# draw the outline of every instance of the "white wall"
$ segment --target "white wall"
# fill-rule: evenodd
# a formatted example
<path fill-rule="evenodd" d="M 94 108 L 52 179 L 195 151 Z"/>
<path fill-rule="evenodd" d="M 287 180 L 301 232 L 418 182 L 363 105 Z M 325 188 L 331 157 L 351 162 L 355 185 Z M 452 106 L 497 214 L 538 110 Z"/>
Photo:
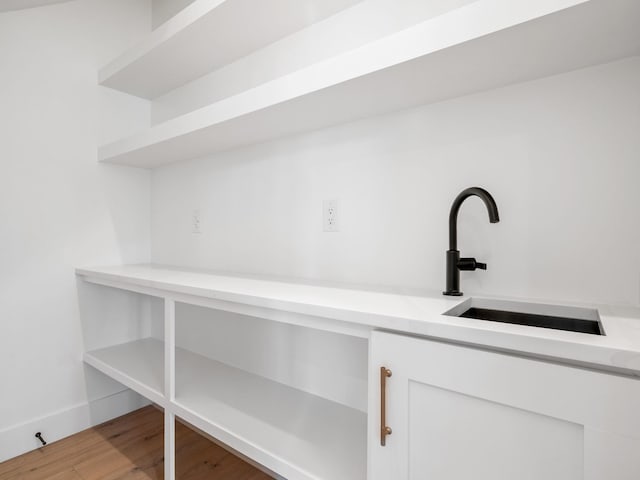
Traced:
<path fill-rule="evenodd" d="M 84 349 L 74 268 L 81 265 L 147 261 L 149 256 L 149 224 L 150 188 L 148 171 L 97 164 L 97 145 L 143 126 L 149 121 L 149 103 L 96 86 L 97 69 L 149 30 L 151 6 L 147 0 L 78 0 L 57 5 L 0 14 L 0 273 L 0 461 L 38 446 L 33 434 L 40 428 L 49 442 L 134 406 L 138 400 L 120 387 L 95 377 L 86 379 L 81 356 Z"/>
<path fill-rule="evenodd" d="M 450 204 L 459 191 L 471 185 L 483 186 L 493 193 L 500 209 L 502 223 L 490 225 L 480 200 L 470 199 L 460 214 L 459 243 L 462 253 L 488 263 L 487 272 L 463 272 L 462 285 L 465 292 L 574 301 L 640 304 L 640 191 L 638 187 L 640 139 L 640 57 L 618 62 L 500 89 L 202 159 L 160 168 L 152 173 L 152 256 L 153 262 L 230 271 L 260 273 L 399 288 L 424 289 L 438 294 L 444 287 L 444 253 L 447 248 L 447 221 Z M 322 232 L 322 200 L 338 198 L 341 221 L 339 233 Z M 192 210 L 201 211 L 203 234 L 191 234 Z"/>
<path fill-rule="evenodd" d="M 28 8 L 32 8 L 49 4 L 60 3 L 71 0 L 0 0 L 0 12 L 14 10 L 18 10 Z"/>

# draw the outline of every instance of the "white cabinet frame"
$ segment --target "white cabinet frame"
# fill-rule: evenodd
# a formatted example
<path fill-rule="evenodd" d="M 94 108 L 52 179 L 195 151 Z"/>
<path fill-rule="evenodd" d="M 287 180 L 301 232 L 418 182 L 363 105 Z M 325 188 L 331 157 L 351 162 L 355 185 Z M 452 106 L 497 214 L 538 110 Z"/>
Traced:
<path fill-rule="evenodd" d="M 565 422 L 570 422 L 584 429 L 584 480 L 637 480 L 640 476 L 640 382 L 636 379 L 526 358 L 413 337 L 376 331 L 372 333 L 370 349 L 369 400 L 369 480 L 395 479 L 402 480 L 410 478 L 409 435 L 412 419 L 409 414 L 411 384 L 419 384 L 457 394 Z M 381 427 L 380 422 L 381 396 L 380 367 L 390 368 L 392 375 L 386 383 L 386 408 L 387 424 L 394 432 L 386 438 L 386 445 L 382 446 L 380 441 Z"/>

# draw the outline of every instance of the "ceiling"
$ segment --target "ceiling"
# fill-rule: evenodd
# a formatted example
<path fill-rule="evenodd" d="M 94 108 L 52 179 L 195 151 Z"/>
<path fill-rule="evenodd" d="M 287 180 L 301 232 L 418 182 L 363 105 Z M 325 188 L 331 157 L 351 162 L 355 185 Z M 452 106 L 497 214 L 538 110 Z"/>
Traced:
<path fill-rule="evenodd" d="M 65 2 L 70 0 L 0 0 L 0 12 L 24 9 L 50 4 L 59 3 Z"/>

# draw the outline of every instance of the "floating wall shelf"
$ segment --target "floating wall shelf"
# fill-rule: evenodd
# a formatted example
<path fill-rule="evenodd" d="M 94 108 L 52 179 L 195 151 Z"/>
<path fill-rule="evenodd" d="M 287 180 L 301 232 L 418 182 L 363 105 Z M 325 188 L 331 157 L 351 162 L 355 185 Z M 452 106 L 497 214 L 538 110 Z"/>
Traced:
<path fill-rule="evenodd" d="M 479 0 L 473 3 L 352 51 L 345 53 L 153 127 L 136 135 L 99 148 L 99 161 L 150 168 L 350 121 L 598 64 L 640 54 L 640 38 L 637 21 L 640 16 L 640 2 L 633 0 L 547 0 L 541 1 Z"/>
<path fill-rule="evenodd" d="M 148 99 L 152 99 L 254 51 L 354 4 L 360 0 L 197 0 L 152 32 L 146 39 L 114 60 L 99 71 L 99 84 Z"/>

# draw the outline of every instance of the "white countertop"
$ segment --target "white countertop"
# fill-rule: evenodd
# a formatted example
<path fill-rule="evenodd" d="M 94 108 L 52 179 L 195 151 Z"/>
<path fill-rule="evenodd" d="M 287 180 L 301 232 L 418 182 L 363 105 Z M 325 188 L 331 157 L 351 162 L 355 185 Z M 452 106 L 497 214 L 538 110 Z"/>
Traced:
<path fill-rule="evenodd" d="M 226 275 L 151 265 L 125 265 L 77 269 L 76 273 L 90 281 L 108 281 L 114 286 L 125 289 L 129 286 L 150 288 L 171 296 L 171 292 L 330 319 L 371 328 L 424 336 L 532 356 L 627 373 L 640 376 L 640 307 L 622 307 L 603 305 L 589 305 L 597 309 L 606 335 L 602 336 L 448 316 L 442 314 L 469 298 L 465 297 L 425 296 L 407 295 L 251 277 Z M 559 302 L 542 302 L 553 305 Z M 586 306 L 566 303 L 571 306 Z M 516 299 L 521 302 L 530 300 Z"/>

